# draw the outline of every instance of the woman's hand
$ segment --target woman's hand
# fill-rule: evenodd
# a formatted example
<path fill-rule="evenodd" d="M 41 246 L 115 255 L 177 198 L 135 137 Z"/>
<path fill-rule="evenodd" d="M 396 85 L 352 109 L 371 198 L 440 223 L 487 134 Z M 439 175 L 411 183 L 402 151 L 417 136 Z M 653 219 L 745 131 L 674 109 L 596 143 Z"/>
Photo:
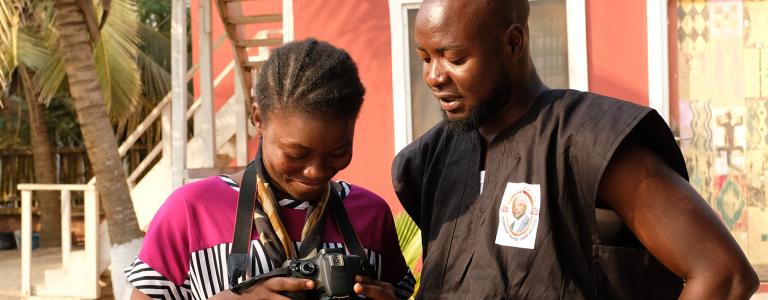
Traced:
<path fill-rule="evenodd" d="M 367 277 L 357 275 L 355 279 L 357 283 L 354 286 L 354 292 L 360 295 L 363 295 L 367 298 L 378 300 L 382 300 L 397 299 L 395 295 L 394 289 L 392 285 L 388 283 L 379 281 L 373 280 Z"/>
<path fill-rule="evenodd" d="M 281 295 L 281 292 L 299 292 L 311 290 L 315 288 L 315 283 L 311 280 L 286 277 L 273 277 L 255 285 L 252 287 L 246 290 L 240 295 L 235 294 L 229 290 L 225 291 L 227 293 L 219 293 L 228 295 L 224 298 L 220 299 L 280 299 L 291 300 L 288 297 Z"/>

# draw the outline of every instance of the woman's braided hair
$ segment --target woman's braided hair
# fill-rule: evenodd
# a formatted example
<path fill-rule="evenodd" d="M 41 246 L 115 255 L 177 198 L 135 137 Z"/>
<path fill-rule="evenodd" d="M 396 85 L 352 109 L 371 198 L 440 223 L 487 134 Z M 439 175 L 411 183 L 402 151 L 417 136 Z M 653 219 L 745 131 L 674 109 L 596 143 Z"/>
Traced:
<path fill-rule="evenodd" d="M 299 112 L 322 118 L 345 119 L 355 119 L 360 111 L 365 90 L 359 78 L 358 71 L 356 65 L 347 52 L 328 43 L 310 38 L 303 40 L 290 42 L 274 50 L 261 69 L 255 88 L 255 100 L 259 106 L 262 118 L 266 121 L 271 114 L 276 110 L 283 112 Z"/>

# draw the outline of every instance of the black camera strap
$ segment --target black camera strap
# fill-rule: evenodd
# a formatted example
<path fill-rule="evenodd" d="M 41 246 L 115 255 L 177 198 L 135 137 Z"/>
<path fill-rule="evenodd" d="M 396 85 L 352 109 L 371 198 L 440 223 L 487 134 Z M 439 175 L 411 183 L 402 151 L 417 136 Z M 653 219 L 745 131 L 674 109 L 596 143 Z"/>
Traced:
<path fill-rule="evenodd" d="M 349 253 L 355 255 L 362 257 L 367 257 L 365 252 L 347 214 L 340 197 L 340 185 L 333 181 L 331 185 L 333 189 L 332 194 L 329 200 L 336 224 L 341 234 L 345 245 Z"/>
<path fill-rule="evenodd" d="M 244 289 L 243 285 L 238 285 L 238 278 L 244 277 L 250 257 L 248 251 L 254 223 L 253 216 L 256 203 L 255 198 L 257 194 L 256 177 L 261 167 L 261 146 L 256 157 L 246 168 L 241 181 L 236 216 L 233 240 L 228 262 L 228 276 L 230 285 L 237 293 Z M 342 203 L 341 191 L 344 188 L 332 180 L 330 186 L 331 190 L 328 201 L 335 220 L 344 242 L 350 254 L 362 257 L 367 257 Z M 323 215 L 317 225 L 310 229 L 309 233 L 301 243 L 299 251 L 300 258 L 304 258 L 320 246 L 324 233 L 326 216 Z M 286 276 L 287 272 L 280 267 L 271 272 L 257 276 L 256 281 L 278 276 Z"/>
<path fill-rule="evenodd" d="M 228 275 L 230 286 L 235 286 L 239 278 L 245 275 L 249 259 L 248 249 L 253 226 L 253 218 L 256 190 L 255 182 L 257 173 L 256 166 L 258 158 L 247 165 L 241 181 L 237 207 L 235 225 L 232 246 L 227 263 L 228 265 Z"/>

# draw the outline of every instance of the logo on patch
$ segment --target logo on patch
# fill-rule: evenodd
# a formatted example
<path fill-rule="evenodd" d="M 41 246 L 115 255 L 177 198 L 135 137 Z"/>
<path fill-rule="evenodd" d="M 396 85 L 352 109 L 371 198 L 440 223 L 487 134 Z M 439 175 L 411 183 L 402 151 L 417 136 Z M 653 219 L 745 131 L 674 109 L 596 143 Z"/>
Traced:
<path fill-rule="evenodd" d="M 539 220 L 540 194 L 540 186 L 524 183 L 508 183 L 506 189 L 500 202 L 499 213 L 499 220 L 496 240 L 496 244 L 521 248 L 533 249 Z"/>

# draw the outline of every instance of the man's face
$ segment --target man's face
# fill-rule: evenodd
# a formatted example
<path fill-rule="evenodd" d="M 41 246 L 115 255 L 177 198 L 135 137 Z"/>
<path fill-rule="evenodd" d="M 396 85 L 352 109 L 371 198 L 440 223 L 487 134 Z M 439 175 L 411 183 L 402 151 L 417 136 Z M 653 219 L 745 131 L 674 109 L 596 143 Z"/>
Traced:
<path fill-rule="evenodd" d="M 527 205 L 522 197 L 516 197 L 513 202 L 512 210 L 513 216 L 517 219 L 519 219 L 523 217 L 527 208 Z"/>
<path fill-rule="evenodd" d="M 483 22 L 480 10 L 467 10 L 456 1 L 424 1 L 415 21 L 415 39 L 418 53 L 423 62 L 423 78 L 436 97 L 451 127 L 461 130 L 470 130 L 478 128 L 491 114 L 501 109 L 508 97 L 507 89 L 504 85 L 508 78 L 503 61 L 503 49 L 501 43 L 505 28 L 501 26 L 493 26 L 491 22 Z"/>

